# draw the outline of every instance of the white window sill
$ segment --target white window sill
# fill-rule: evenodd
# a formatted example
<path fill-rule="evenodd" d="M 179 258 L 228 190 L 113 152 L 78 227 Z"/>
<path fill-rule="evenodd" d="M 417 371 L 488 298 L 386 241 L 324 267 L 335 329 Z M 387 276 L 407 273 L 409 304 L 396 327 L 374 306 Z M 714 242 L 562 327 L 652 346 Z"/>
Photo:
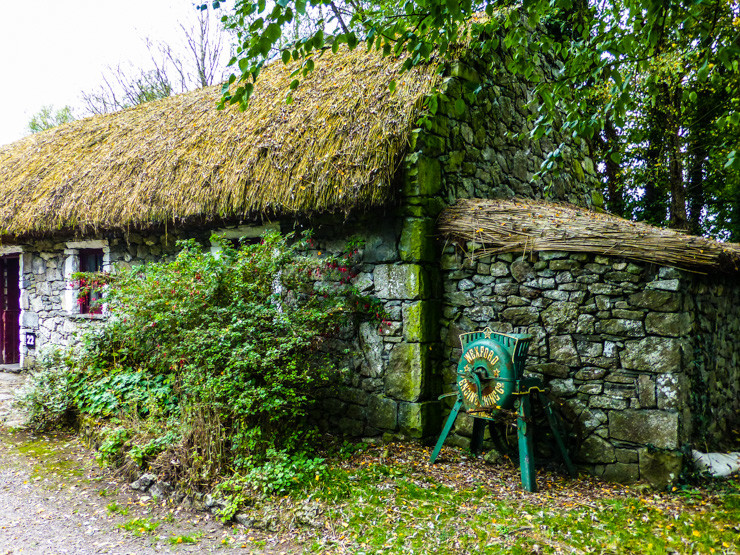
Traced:
<path fill-rule="evenodd" d="M 104 314 L 66 314 L 67 318 L 73 320 L 107 320 L 108 315 Z"/>

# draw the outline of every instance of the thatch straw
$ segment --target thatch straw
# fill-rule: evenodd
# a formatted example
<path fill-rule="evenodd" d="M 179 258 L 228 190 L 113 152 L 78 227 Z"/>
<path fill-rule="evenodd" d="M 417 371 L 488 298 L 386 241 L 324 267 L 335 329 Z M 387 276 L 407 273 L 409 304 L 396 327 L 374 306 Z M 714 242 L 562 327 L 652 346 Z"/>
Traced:
<path fill-rule="evenodd" d="M 397 169 L 424 96 L 433 88 L 436 73 L 432 67 L 399 75 L 401 60 L 360 49 L 317 57 L 315 68 L 294 93 L 294 103 L 288 106 L 284 100 L 295 65 L 273 64 L 262 71 L 248 110 L 242 113 L 236 108 L 215 110 L 221 87 L 212 87 L 150 103 L 117 113 L 84 119 L 24 139 L 0 149 L 0 234 L 8 236 L 46 234 L 61 230 L 125 229 L 183 220 L 245 217 L 256 214 L 275 215 L 370 208 L 387 202 L 392 196 L 391 180 Z M 393 95 L 387 87 L 394 78 L 398 84 Z"/>
<path fill-rule="evenodd" d="M 558 251 L 594 253 L 648 262 L 704 273 L 711 271 L 738 272 L 740 268 L 740 244 L 723 243 L 627 220 L 615 216 L 594 212 L 569 205 L 534 201 L 487 200 L 462 200 L 442 213 L 440 220 L 440 232 L 452 238 L 481 245 L 469 250 L 470 255 L 476 258 L 495 254 L 540 251 Z"/>

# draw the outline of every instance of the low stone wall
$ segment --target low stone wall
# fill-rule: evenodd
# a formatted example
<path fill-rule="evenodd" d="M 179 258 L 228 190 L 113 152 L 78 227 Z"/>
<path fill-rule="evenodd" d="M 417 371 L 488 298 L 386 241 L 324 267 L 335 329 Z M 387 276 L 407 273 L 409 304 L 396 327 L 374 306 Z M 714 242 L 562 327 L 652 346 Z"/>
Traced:
<path fill-rule="evenodd" d="M 525 331 L 533 336 L 525 373 L 541 377 L 560 404 L 572 434 L 570 446 L 575 459 L 600 477 L 629 481 L 643 479 L 660 484 L 677 477 L 681 466 L 681 447 L 692 442 L 692 423 L 698 402 L 692 400 L 692 380 L 700 379 L 706 386 L 705 415 L 710 415 L 718 436 L 725 433 L 737 400 L 737 348 L 714 316 L 732 320 L 726 328 L 729 333 L 737 326 L 737 287 L 733 287 L 733 305 L 725 302 L 728 283 L 711 283 L 696 276 L 670 268 L 583 253 L 545 252 L 518 255 L 506 254 L 470 261 L 448 246 L 443 257 L 444 295 L 442 333 L 447 361 L 444 375 L 445 389 L 454 392 L 455 368 L 461 353 L 458 334 L 487 327 L 502 332 Z M 458 427 L 458 442 L 465 442 L 471 426 L 463 419 Z M 715 353 L 711 362 L 696 355 L 701 346 Z M 692 297 L 700 290 L 696 303 Z"/>

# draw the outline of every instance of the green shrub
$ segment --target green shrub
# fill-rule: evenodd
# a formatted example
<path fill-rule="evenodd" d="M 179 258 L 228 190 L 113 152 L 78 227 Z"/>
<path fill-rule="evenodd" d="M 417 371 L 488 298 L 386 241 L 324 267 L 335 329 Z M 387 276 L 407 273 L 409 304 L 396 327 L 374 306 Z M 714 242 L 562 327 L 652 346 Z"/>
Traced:
<path fill-rule="evenodd" d="M 219 510 L 219 515 L 224 522 L 230 520 L 240 508 L 251 504 L 253 497 L 261 495 L 285 495 L 297 490 L 306 489 L 328 475 L 328 467 L 323 458 L 313 457 L 304 453 L 290 453 L 269 449 L 264 461 L 250 469 L 243 475 L 235 475 L 221 482 L 217 487 L 215 491 L 224 504 L 223 508 Z"/>
<path fill-rule="evenodd" d="M 143 445 L 133 445 L 128 452 L 129 457 L 140 467 L 144 467 L 146 462 L 151 460 L 159 454 L 178 442 L 180 438 L 178 433 L 170 431 L 161 436 L 153 438 Z"/>
<path fill-rule="evenodd" d="M 126 443 L 132 436 L 132 431 L 122 426 L 112 428 L 107 428 L 103 429 L 102 434 L 103 439 L 98 449 L 97 458 L 99 462 L 112 465 L 116 465 L 122 461 L 124 454 L 123 448 Z"/>
<path fill-rule="evenodd" d="M 70 385 L 71 373 L 59 350 L 44 352 L 40 355 L 35 368 L 30 371 L 27 380 L 16 395 L 16 402 L 28 415 L 28 425 L 37 430 L 50 429 L 68 423 L 75 413 L 76 406 Z"/>
<path fill-rule="evenodd" d="M 260 243 L 235 249 L 223 241 L 221 253 L 212 254 L 193 241 L 182 243 L 182 250 L 173 262 L 147 265 L 119 273 L 114 279 L 107 279 L 106 303 L 112 316 L 104 326 L 87 334 L 71 363 L 67 385 L 77 410 L 101 417 L 115 416 L 131 423 L 147 422 L 147 441 L 132 437 L 128 444 L 130 458 L 141 465 L 165 449 L 174 455 L 158 457 L 157 469 L 192 486 L 207 486 L 232 470 L 258 478 L 269 474 L 278 484 L 301 474 L 311 458 L 300 454 L 311 450 L 315 430 L 308 417 L 310 407 L 335 379 L 348 352 L 342 340 L 353 337 L 358 317 L 383 318 L 377 302 L 359 295 L 351 285 L 353 245 L 342 256 L 318 260 L 301 254 L 306 244 L 274 233 L 266 235 Z M 112 458 L 117 443 L 112 440 L 107 458 Z M 173 421 L 177 422 L 178 433 L 172 435 Z"/>

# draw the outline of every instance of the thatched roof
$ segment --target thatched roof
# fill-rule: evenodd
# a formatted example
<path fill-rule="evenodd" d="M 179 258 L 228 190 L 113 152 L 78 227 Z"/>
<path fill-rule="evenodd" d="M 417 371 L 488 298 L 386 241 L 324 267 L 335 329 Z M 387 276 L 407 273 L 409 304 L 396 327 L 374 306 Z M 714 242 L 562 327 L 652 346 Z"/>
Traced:
<path fill-rule="evenodd" d="M 435 72 L 418 70 L 398 76 L 401 60 L 382 57 L 361 47 L 351 52 L 327 53 L 316 60 L 316 69 L 300 82 L 291 106 L 284 101 L 293 65 L 273 64 L 263 70 L 247 111 L 214 109 L 221 87 L 212 87 L 135 107 L 117 113 L 84 119 L 0 147 L 0 234 L 7 236 L 42 235 L 62 230 L 84 231 L 146 227 L 152 224 L 196 219 L 239 218 L 257 214 L 275 215 L 370 208 L 388 202 L 392 195 L 391 181 L 401 159 L 424 96 L 432 89 Z M 387 88 L 393 78 L 399 84 L 392 95 Z"/>
<path fill-rule="evenodd" d="M 702 273 L 713 271 L 740 272 L 740 244 L 723 243 L 652 226 L 564 204 L 534 201 L 485 200 L 463 200 L 441 213 L 440 229 L 446 236 L 465 242 L 477 243 L 476 249 L 468 249 L 470 254 L 475 257 L 511 252 L 560 251 L 593 253 L 655 263 Z"/>

